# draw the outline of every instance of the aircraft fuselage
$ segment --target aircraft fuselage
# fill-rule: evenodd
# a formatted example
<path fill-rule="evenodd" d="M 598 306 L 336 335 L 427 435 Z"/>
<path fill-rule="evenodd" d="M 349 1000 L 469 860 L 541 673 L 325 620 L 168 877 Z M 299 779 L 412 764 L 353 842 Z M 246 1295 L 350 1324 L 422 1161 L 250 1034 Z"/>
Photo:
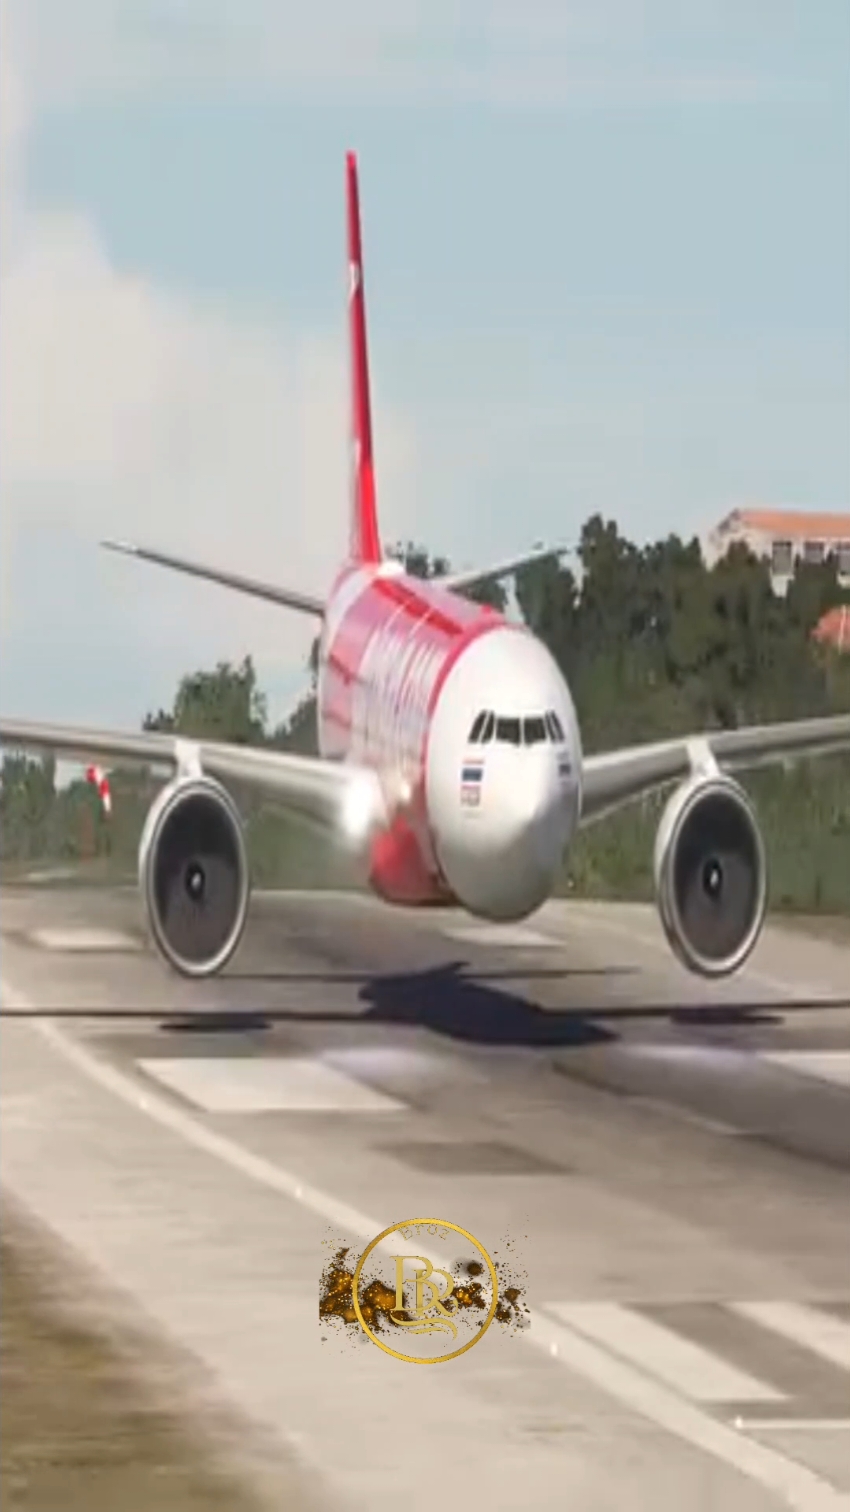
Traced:
<path fill-rule="evenodd" d="M 497 613 L 434 584 L 406 575 L 397 563 L 345 568 L 332 588 L 320 643 L 318 678 L 318 724 L 321 755 L 330 759 L 354 761 L 377 771 L 394 813 L 393 823 L 375 836 L 369 860 L 370 883 L 388 901 L 411 903 L 458 901 L 472 913 L 496 919 L 522 919 L 550 895 L 579 818 L 581 802 L 581 744 L 577 718 L 567 685 L 549 652 L 534 636 Z"/>

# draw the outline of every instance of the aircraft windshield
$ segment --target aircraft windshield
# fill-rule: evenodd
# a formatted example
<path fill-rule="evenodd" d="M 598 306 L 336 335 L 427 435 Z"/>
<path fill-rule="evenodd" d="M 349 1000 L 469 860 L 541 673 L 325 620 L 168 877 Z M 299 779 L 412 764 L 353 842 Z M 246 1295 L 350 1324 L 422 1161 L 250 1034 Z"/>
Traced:
<path fill-rule="evenodd" d="M 528 717 L 523 720 L 523 744 L 530 745 L 547 741 L 547 729 L 544 717 Z"/>
<path fill-rule="evenodd" d="M 519 718 L 503 717 L 496 717 L 496 739 L 501 742 L 517 745 L 521 744 L 520 723 Z"/>
<path fill-rule="evenodd" d="M 522 717 L 505 715 L 483 710 L 476 715 L 467 738 L 468 744 L 486 744 L 493 740 L 505 744 L 530 746 L 548 741 L 555 744 L 562 744 L 565 740 L 564 730 L 556 713 L 550 710 L 540 714 Z"/>

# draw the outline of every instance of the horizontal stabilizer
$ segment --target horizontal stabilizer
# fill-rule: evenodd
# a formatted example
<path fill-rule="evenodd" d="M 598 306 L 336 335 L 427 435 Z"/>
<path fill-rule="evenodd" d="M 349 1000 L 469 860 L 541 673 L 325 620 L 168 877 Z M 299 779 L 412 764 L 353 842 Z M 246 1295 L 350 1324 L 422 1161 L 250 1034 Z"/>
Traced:
<path fill-rule="evenodd" d="M 295 590 L 238 575 L 227 571 L 144 548 L 133 544 L 106 540 L 100 543 L 105 549 L 136 558 L 202 579 L 216 583 L 242 593 L 287 607 L 302 613 L 323 617 L 325 610 L 324 601 L 318 597 Z"/>
<path fill-rule="evenodd" d="M 537 548 L 534 552 L 524 554 L 487 567 L 465 570 L 440 577 L 433 580 L 441 586 L 453 591 L 462 591 L 486 582 L 495 581 L 512 575 L 524 567 L 534 565 L 540 562 L 556 559 L 568 553 L 569 547 L 558 548 Z"/>

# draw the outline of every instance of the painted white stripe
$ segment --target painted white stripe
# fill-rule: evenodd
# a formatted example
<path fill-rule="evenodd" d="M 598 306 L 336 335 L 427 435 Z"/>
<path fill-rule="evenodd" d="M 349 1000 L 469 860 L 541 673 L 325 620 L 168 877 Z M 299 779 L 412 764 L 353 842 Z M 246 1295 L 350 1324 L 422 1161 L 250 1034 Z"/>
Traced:
<path fill-rule="evenodd" d="M 735 1417 L 734 1425 L 739 1431 L 752 1432 L 845 1432 L 850 1431 L 850 1418 L 821 1419 L 791 1418 L 780 1418 L 764 1419 Z"/>
<path fill-rule="evenodd" d="M 51 1021 L 38 1019 L 31 1025 L 66 1061 L 94 1083 L 185 1140 L 189 1144 L 215 1158 L 258 1184 L 296 1201 L 348 1232 L 369 1239 L 382 1230 L 381 1222 L 366 1217 L 343 1201 L 310 1185 L 267 1159 L 246 1149 L 233 1140 L 208 1128 L 191 1115 L 156 1093 L 147 1091 L 138 1081 L 97 1056 Z M 34 1007 L 30 999 L 1 981 L 0 998 L 8 1008 L 22 1012 Z"/>
<path fill-rule="evenodd" d="M 573 1371 L 658 1426 L 735 1469 L 749 1479 L 775 1493 L 792 1512 L 848 1512 L 848 1498 L 811 1469 L 721 1423 L 575 1332 L 536 1311 L 520 1338 Z M 32 1026 L 63 1058 L 89 1079 L 198 1148 L 261 1185 L 289 1197 L 355 1235 L 370 1239 L 381 1230 L 381 1223 L 327 1193 L 301 1182 L 297 1177 L 212 1130 L 159 1096 L 146 1094 L 132 1078 L 104 1062 L 50 1021 L 36 1020 Z M 0 996 L 10 1007 L 22 1010 L 33 1006 L 27 998 L 0 981 Z M 388 1252 L 394 1241 L 390 1235 L 384 1246 Z"/>
<path fill-rule="evenodd" d="M 367 1113 L 400 1111 L 405 1105 L 314 1059 L 258 1056 L 254 1057 L 201 1057 L 140 1059 L 137 1063 L 143 1071 L 206 1111 L 218 1113 L 253 1113 L 274 1111 Z"/>
<path fill-rule="evenodd" d="M 29 883 L 45 883 L 49 882 L 74 880 L 77 874 L 72 868 L 51 868 L 47 869 L 32 871 L 25 874 L 23 880 Z"/>
<path fill-rule="evenodd" d="M 723 1423 L 627 1363 L 620 1360 L 574 1330 L 540 1313 L 535 1313 L 530 1330 L 520 1336 L 547 1352 L 551 1358 L 594 1383 L 597 1387 L 673 1435 L 730 1466 L 776 1495 L 782 1505 L 796 1512 L 848 1512 L 848 1498 L 815 1471 Z"/>
<path fill-rule="evenodd" d="M 510 948 L 544 947 L 557 949 L 558 941 L 531 929 L 518 926 L 505 926 L 493 924 L 471 924 L 469 925 L 445 926 L 442 931 L 446 936 L 464 942 Z"/>
<path fill-rule="evenodd" d="M 340 903 L 386 908 L 384 902 L 373 893 L 351 889 L 312 888 L 308 889 L 290 888 L 255 888 L 252 893 L 252 899 L 264 899 L 285 901 L 319 903 Z"/>
<path fill-rule="evenodd" d="M 841 1369 L 850 1373 L 850 1324 L 812 1306 L 796 1302 L 764 1302 L 729 1303 L 731 1310 L 801 1346 Z"/>
<path fill-rule="evenodd" d="M 726 1137 L 739 1137 L 745 1132 L 734 1126 L 694 1112 L 690 1109 L 662 1099 L 638 1094 L 629 1099 L 630 1105 L 639 1109 L 643 1108 L 659 1113 L 664 1117 L 674 1119 L 709 1133 Z"/>
<path fill-rule="evenodd" d="M 61 928 L 44 928 L 33 930 L 29 937 L 34 944 L 45 949 L 60 952 L 93 952 L 141 950 L 140 940 L 124 932 L 82 927 Z"/>
<path fill-rule="evenodd" d="M 784 1401 L 784 1395 L 771 1386 L 739 1370 L 708 1350 L 674 1332 L 659 1322 L 618 1303 L 546 1303 L 547 1311 L 569 1326 L 660 1380 L 694 1402 L 711 1403 Z"/>
<path fill-rule="evenodd" d="M 587 903 L 577 900 L 569 900 L 567 919 L 573 918 L 580 928 L 584 925 L 613 934 L 650 948 L 665 959 L 685 976 L 685 968 L 678 965 L 654 919 L 646 930 L 641 928 L 638 920 L 628 923 L 605 916 L 601 910 L 608 905 Z M 735 980 L 762 987 L 784 999 L 790 995 L 815 1000 L 822 998 L 829 1000 L 834 991 L 822 983 L 816 984 L 782 979 L 761 969 L 753 963 L 757 956 L 750 958 Z"/>
<path fill-rule="evenodd" d="M 833 1051 L 791 1051 L 761 1052 L 759 1058 L 794 1072 L 845 1087 L 850 1089 L 850 1050 L 837 1050 Z"/>

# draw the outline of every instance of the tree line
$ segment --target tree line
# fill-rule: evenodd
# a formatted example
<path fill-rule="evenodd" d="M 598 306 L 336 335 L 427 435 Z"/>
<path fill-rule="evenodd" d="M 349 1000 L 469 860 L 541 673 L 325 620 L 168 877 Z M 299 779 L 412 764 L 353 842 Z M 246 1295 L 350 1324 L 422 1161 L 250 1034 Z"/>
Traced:
<path fill-rule="evenodd" d="M 818 643 L 811 635 L 825 611 L 850 599 L 833 557 L 818 565 L 799 561 L 784 597 L 773 592 L 769 565 L 738 544 L 709 568 L 697 540 L 686 542 L 675 536 L 639 548 L 596 515 L 584 525 L 574 567 L 547 560 L 523 568 L 515 579 L 516 608 L 524 621 L 548 646 L 571 686 L 587 752 L 693 730 L 850 711 L 850 656 Z M 7 864 L 97 861 L 109 872 L 133 867 L 141 824 L 158 785 L 147 775 L 120 769 L 112 774 L 113 814 L 106 820 L 93 787 L 82 780 L 57 789 L 54 762 L 5 753 L 0 800 L 0 855 Z M 850 911 L 850 757 L 836 757 L 753 774 L 745 779 L 759 807 L 771 864 L 772 901 L 776 907 Z M 144 728 L 312 754 L 317 751 L 315 684 L 318 641 L 309 658 L 310 689 L 289 719 L 274 726 L 251 659 L 189 674 L 181 680 L 171 707 L 145 716 Z M 566 862 L 562 886 L 590 896 L 650 898 L 652 845 L 665 795 L 648 799 L 583 831 Z M 234 792 L 245 815 L 252 866 L 259 885 L 314 885 L 344 881 L 334 853 L 255 793 Z M 449 570 L 446 560 L 410 543 L 395 550 L 411 572 L 423 577 Z M 504 610 L 508 602 L 502 584 L 485 584 L 469 595 Z"/>

